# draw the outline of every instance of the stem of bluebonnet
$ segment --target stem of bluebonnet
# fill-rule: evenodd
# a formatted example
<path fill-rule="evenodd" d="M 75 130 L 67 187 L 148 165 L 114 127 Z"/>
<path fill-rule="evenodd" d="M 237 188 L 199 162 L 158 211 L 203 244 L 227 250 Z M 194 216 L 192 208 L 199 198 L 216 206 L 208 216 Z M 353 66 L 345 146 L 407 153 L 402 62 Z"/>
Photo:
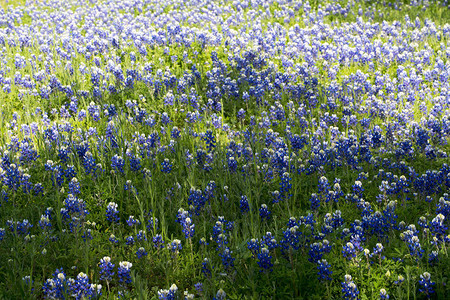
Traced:
<path fill-rule="evenodd" d="M 189 240 L 189 241 L 191 252 L 192 259 L 194 259 L 193 250 L 192 238 L 187 239 Z"/>

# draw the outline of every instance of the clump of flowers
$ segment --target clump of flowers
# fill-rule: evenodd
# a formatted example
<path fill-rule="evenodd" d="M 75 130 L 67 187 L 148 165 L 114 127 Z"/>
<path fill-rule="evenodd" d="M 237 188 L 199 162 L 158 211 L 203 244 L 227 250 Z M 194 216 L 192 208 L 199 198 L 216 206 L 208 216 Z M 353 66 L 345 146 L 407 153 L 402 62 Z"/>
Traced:
<path fill-rule="evenodd" d="M 119 281 L 119 282 L 123 284 L 127 284 L 131 283 L 131 271 L 132 263 L 131 263 L 127 261 L 123 261 L 119 263 L 118 273 Z"/>
<path fill-rule="evenodd" d="M 352 277 L 352 276 L 347 274 L 347 275 L 344 276 L 344 282 L 341 283 L 342 288 L 343 298 L 347 300 L 354 299 L 359 299 L 358 294 L 359 296 L 359 291 L 355 283 L 353 282 Z"/>

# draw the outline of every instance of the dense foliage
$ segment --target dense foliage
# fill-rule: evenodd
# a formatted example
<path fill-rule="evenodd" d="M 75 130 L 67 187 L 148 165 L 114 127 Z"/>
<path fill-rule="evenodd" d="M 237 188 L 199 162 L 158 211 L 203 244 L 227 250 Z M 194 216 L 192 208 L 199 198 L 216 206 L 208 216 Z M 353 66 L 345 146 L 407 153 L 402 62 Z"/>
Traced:
<path fill-rule="evenodd" d="M 450 3 L 446 1 L 395 1 L 185 0 L 48 0 L 4 3 L 0 15 L 0 299 L 191 299 L 294 298 L 317 299 L 449 299 L 450 163 L 449 159 L 450 113 Z"/>

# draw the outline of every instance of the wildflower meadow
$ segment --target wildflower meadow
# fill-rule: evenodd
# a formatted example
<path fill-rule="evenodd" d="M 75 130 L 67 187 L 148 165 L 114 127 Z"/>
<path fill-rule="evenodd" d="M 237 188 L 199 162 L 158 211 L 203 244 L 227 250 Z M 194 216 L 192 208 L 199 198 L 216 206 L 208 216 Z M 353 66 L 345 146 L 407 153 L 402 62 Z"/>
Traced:
<path fill-rule="evenodd" d="M 450 299 L 450 44 L 450 0 L 411 0 L 8 0 L 0 1 L 0 299 Z"/>

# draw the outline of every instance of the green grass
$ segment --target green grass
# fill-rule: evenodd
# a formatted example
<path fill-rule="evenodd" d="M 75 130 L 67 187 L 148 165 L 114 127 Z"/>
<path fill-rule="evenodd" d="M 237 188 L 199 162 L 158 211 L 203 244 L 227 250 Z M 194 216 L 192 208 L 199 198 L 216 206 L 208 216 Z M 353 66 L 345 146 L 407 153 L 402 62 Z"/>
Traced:
<path fill-rule="evenodd" d="M 381 288 L 386 288 L 393 299 L 422 299 L 418 289 L 419 275 L 428 270 L 436 284 L 436 300 L 450 297 L 445 272 L 450 264 L 446 246 L 441 249 L 439 265 L 431 266 L 426 260 L 433 247 L 427 234 L 419 237 L 426 251 L 418 262 L 411 258 L 406 244 L 399 237 L 401 230 L 390 230 L 383 242 L 387 259 L 368 264 L 362 252 L 352 261 L 343 260 L 341 250 L 347 241 L 340 238 L 340 232 L 334 232 L 325 237 L 333 243 L 332 251 L 324 256 L 332 266 L 333 280 L 325 285 L 317 280 L 317 264 L 308 260 L 309 242 L 305 238 L 311 229 L 302 225 L 304 245 L 297 251 L 283 253 L 279 250 L 272 251 L 274 267 L 271 273 L 262 272 L 246 245 L 253 238 L 260 238 L 270 230 L 279 242 L 290 217 L 298 218 L 313 213 L 317 228 L 324 224 L 324 215 L 341 209 L 347 229 L 361 215 L 355 204 L 342 198 L 339 202 L 322 205 L 316 212 L 310 209 L 310 194 L 317 193 L 318 179 L 325 175 L 331 183 L 339 177 L 344 194 L 351 193 L 353 184 L 362 171 L 369 175 L 364 182 L 364 200 L 371 203 L 373 211 L 383 211 L 390 200 L 396 203 L 399 223 L 416 224 L 419 216 L 435 217 L 435 205 L 445 190 L 429 195 L 434 199 L 431 204 L 425 202 L 425 195 L 419 194 L 406 201 L 406 194 L 388 196 L 382 204 L 376 201 L 382 180 L 376 176 L 381 168 L 400 177 L 404 173 L 389 164 L 383 165 L 383 159 L 413 168 L 419 176 L 428 170 L 438 170 L 450 160 L 443 156 L 430 161 L 416 145 L 414 156 L 397 157 L 393 151 L 397 145 L 387 142 L 382 149 L 370 149 L 380 164 L 361 161 L 357 170 L 341 158 L 339 167 L 327 165 L 311 174 L 291 172 L 292 197 L 273 205 L 271 192 L 280 189 L 280 175 L 266 181 L 266 169 L 270 162 L 259 162 L 255 156 L 264 152 L 267 129 L 249 125 L 251 115 L 259 123 L 275 103 L 274 94 L 266 93 L 260 106 L 252 97 L 247 103 L 227 95 L 221 98 L 222 109 L 215 112 L 208 108 L 208 74 L 215 68 L 210 56 L 214 51 L 227 69 L 227 75 L 238 81 L 242 72 L 228 58 L 228 45 L 204 46 L 196 41 L 189 47 L 175 43 L 169 45 L 146 47 L 147 56 L 139 56 L 133 64 L 129 52 L 140 53 L 133 44 L 87 57 L 76 50 L 72 59 L 73 75 L 65 69 L 66 61 L 58 52 L 57 47 L 66 47 L 61 42 L 50 46 L 54 65 L 48 68 L 64 85 L 71 86 L 75 92 L 85 90 L 92 92 L 91 75 L 80 71 L 80 65 L 93 66 L 96 55 L 104 66 L 115 54 L 124 70 L 142 67 L 149 62 L 152 66 L 151 76 L 167 69 L 178 79 L 193 66 L 182 58 L 185 50 L 202 76 L 193 86 L 200 98 L 202 120 L 190 125 L 184 120 L 196 109 L 181 103 L 169 107 L 163 105 L 166 88 L 155 94 L 152 88 L 140 82 L 115 94 L 105 93 L 101 99 L 79 97 L 79 109 L 86 109 L 92 101 L 99 106 L 103 116 L 104 105 L 114 104 L 120 113 L 114 118 L 118 147 L 114 148 L 110 140 L 101 144 L 95 136 L 85 137 L 90 128 L 95 127 L 98 135 L 104 136 L 109 120 L 104 117 L 96 122 L 90 115 L 83 121 L 72 115 L 67 119 L 49 112 L 71 102 L 63 92 L 55 92 L 47 99 L 27 94 L 21 96 L 21 89 L 13 85 L 11 93 L 1 92 L 0 143 L 2 156 L 20 165 L 20 172 L 30 174 L 34 183 L 41 182 L 44 187 L 44 195 L 34 196 L 19 189 L 10 189 L 3 182 L 1 188 L 10 198 L 0 206 L 0 228 L 9 220 L 20 221 L 27 218 L 33 225 L 32 235 L 22 237 L 9 232 L 0 244 L 0 299 L 42 299 L 42 283 L 58 268 L 63 267 L 69 277 L 74 277 L 80 272 L 86 273 L 91 282 L 100 282 L 98 263 L 103 256 L 110 256 L 116 267 L 123 260 L 133 261 L 133 283 L 126 289 L 116 279 L 107 286 L 102 282 L 104 299 L 116 299 L 118 291 L 127 290 L 127 297 L 137 299 L 156 298 L 158 289 L 166 289 L 175 283 L 181 291 L 194 292 L 194 283 L 203 282 L 203 298 L 211 299 L 221 287 L 230 299 L 309 299 L 340 298 L 344 274 L 352 274 L 363 299 L 378 299 Z M 286 127 L 291 125 L 293 133 L 304 134 L 295 112 L 304 105 L 311 110 L 306 118 L 313 129 L 317 131 L 328 100 L 326 89 L 334 82 L 341 87 L 357 71 L 363 72 L 372 85 L 376 79 L 375 70 L 393 80 L 401 64 L 409 72 L 414 65 L 410 62 L 386 65 L 380 58 L 372 67 L 357 61 L 325 63 L 325 59 L 317 59 L 313 75 L 320 81 L 313 89 L 318 98 L 318 106 L 310 107 L 307 98 L 294 99 L 286 90 L 278 100 L 285 109 L 286 119 L 270 127 L 287 141 Z M 380 24 L 397 21 L 404 25 L 406 13 L 414 24 L 416 15 L 422 22 L 428 18 L 441 27 L 450 20 L 450 11 L 445 7 L 432 3 L 426 9 L 403 5 L 399 11 L 374 2 L 358 2 L 346 16 L 330 15 L 323 19 L 323 24 L 347 27 L 358 19 L 358 10 L 375 13 L 371 16 L 362 16 L 362 20 Z M 60 186 L 53 184 L 52 174 L 43 167 L 49 159 L 64 168 L 73 164 L 81 187 L 80 198 L 84 199 L 89 213 L 82 224 L 80 232 L 69 233 L 69 228 L 59 213 L 68 194 L 68 180 Z M 212 129 L 217 142 L 210 171 L 186 163 L 186 149 L 194 156 L 199 148 L 206 149 L 206 144 L 197 134 L 213 128 L 210 123 L 213 112 L 240 134 L 237 138 L 224 130 Z M 185 239 L 181 227 L 175 220 L 179 209 L 194 210 L 187 202 L 191 188 L 204 190 L 211 179 L 216 185 L 215 196 L 206 203 L 199 216 L 192 216 L 196 233 L 192 240 Z M 1 66 L 5 76 L 13 79 L 16 72 L 32 76 L 47 66 L 44 60 L 35 60 L 36 65 L 17 69 L 13 59 L 18 53 L 28 60 L 43 53 L 37 45 L 21 48 L 5 44 Z M 236 223 L 228 238 L 236 268 L 224 269 L 211 236 L 218 215 Z M 45 138 L 42 116 L 34 111 L 38 107 L 47 112 L 52 124 L 63 125 L 70 121 L 75 131 L 59 133 L 61 143 L 67 142 L 71 155 L 65 164 L 57 157 L 60 145 Z M 261 6 L 252 9 L 258 12 L 270 11 L 273 17 L 262 20 L 263 36 L 274 23 L 286 31 L 297 23 L 304 29 L 308 18 L 299 12 L 287 22 L 276 14 L 284 11 L 284 6 L 274 3 L 265 9 Z M 36 161 L 20 163 L 21 152 L 12 147 L 13 136 L 22 141 L 26 138 L 19 125 L 37 122 L 40 132 L 29 138 L 39 156 Z M 111 159 L 116 154 L 126 158 L 128 151 L 142 156 L 142 168 L 151 171 L 151 177 L 132 171 L 127 161 L 123 175 L 111 168 Z M 254 157 L 248 160 L 238 157 L 239 172 L 232 173 L 226 168 L 227 148 L 232 140 L 251 148 Z M 86 173 L 75 148 L 83 138 L 89 143 L 90 151 L 103 171 L 95 176 Z M 416 42 L 418 51 L 430 47 L 434 52 L 424 70 L 431 70 L 439 57 L 448 63 L 448 58 L 436 52 L 449 41 L 445 37 L 440 41 L 431 36 Z M 292 154 L 290 164 L 295 167 L 308 166 L 319 153 L 312 145 L 311 131 L 308 145 L 299 152 L 288 147 Z M 294 67 L 284 67 L 281 50 L 266 59 L 277 65 L 279 72 L 294 72 L 295 68 L 306 62 L 306 53 L 292 54 Z M 157 233 L 162 235 L 166 245 L 176 238 L 182 240 L 183 250 L 175 257 L 167 249 L 155 250 L 150 239 Z M 137 100 L 138 106 L 156 119 L 152 126 L 129 120 L 136 114 L 124 105 L 127 100 Z M 371 127 L 378 125 L 384 130 L 397 119 L 397 114 L 371 117 L 369 112 L 352 110 L 357 119 L 372 118 Z M 140 230 L 146 231 L 148 240 L 137 243 L 150 253 L 140 261 L 135 254 L 139 245 L 125 246 L 124 239 Z M 138 143 L 138 136 L 159 133 L 160 144 L 170 148 L 164 151 Z M 53 229 L 46 233 L 39 229 L 38 223 L 47 206 L 54 209 Z M 108 202 L 117 202 L 122 223 L 112 224 L 106 220 L 105 209 Z M 368 131 L 360 124 L 348 127 L 339 122 L 336 126 L 349 138 L 351 131 L 359 138 Z M 401 45 L 402 39 L 377 34 L 371 40 L 379 40 L 382 45 Z M 15 26 L 28 28 L 37 22 L 29 12 L 25 12 L 20 22 L 16 21 Z M 262 221 L 258 212 L 262 204 L 268 204 L 272 213 L 271 221 Z M 329 130 L 319 136 L 326 144 L 323 150 L 330 150 L 335 143 Z M 359 108 L 368 105 L 370 100 L 363 92 L 351 101 Z M 210 278 L 205 278 L 200 270 L 205 257 L 214 269 Z M 178 126 L 182 133 L 172 150 L 169 145 L 173 126 Z M 426 116 L 417 100 L 412 107 L 416 123 Z M 250 212 L 243 215 L 238 204 L 242 194 L 248 197 Z M 3 9 L 25 9 L 25 2 L 1 3 Z M 160 113 L 166 111 L 173 122 L 163 131 Z M 167 157 L 174 166 L 169 175 L 161 171 L 161 164 Z M 129 228 L 125 221 L 131 214 L 142 222 L 139 226 Z M 158 229 L 147 229 L 149 216 L 159 219 Z M 379 240 L 370 235 L 364 246 L 371 250 Z M 335 114 L 341 118 L 346 105 L 339 101 Z M 431 141 L 435 147 L 448 153 L 450 146 Z M 237 120 L 236 111 L 246 109 L 247 119 Z M 185 22 L 179 25 L 207 29 L 210 23 L 189 25 Z M 17 129 L 11 129 L 13 111 L 18 113 Z M 408 102 L 396 106 L 398 112 L 409 111 Z M 117 246 L 108 241 L 112 233 L 122 242 Z M 112 75 L 101 79 L 107 85 L 116 84 Z M 119 11 L 138 17 L 144 14 L 137 10 Z M 331 79 L 330 72 L 332 66 L 338 66 L 337 78 Z M 171 15 L 175 6 L 163 7 L 162 14 Z M 129 180 L 138 193 L 123 190 Z M 161 6 L 144 5 L 144 11 L 157 11 Z M 28 286 L 20 279 L 30 275 L 34 283 Z M 434 102 L 425 95 L 425 107 L 432 109 Z M 401 286 L 394 284 L 400 274 L 407 279 Z M 336 41 L 326 37 L 319 43 L 336 45 Z M 247 129 L 255 136 L 248 142 L 243 133 Z M 93 239 L 82 239 L 87 228 L 91 230 Z M 240 95 L 251 87 L 247 84 L 240 84 Z M 436 92 L 432 80 L 422 85 Z M 321 1 L 310 1 L 311 8 L 317 9 Z M 348 40 L 348 47 L 358 47 L 356 40 Z M 208 240 L 209 246 L 199 245 L 200 238 Z M 70 4 L 66 9 L 75 12 L 78 6 Z M 52 13 L 53 7 L 43 5 L 42 9 Z M 415 125 L 409 123 L 403 127 L 412 131 Z M 35 89 L 39 92 L 44 84 L 38 82 Z M 50 28 L 58 41 L 57 28 Z M 248 25 L 245 31 L 249 35 L 253 28 Z M 223 19 L 233 16 L 234 12 L 223 15 Z M 303 78 L 297 78 L 296 84 L 303 84 Z M 245 8 L 245 16 L 251 12 L 251 8 Z M 239 32 L 241 26 L 229 26 Z M 178 56 L 175 62 L 170 59 L 173 54 Z M 394 132 L 399 139 L 402 132 Z"/>

